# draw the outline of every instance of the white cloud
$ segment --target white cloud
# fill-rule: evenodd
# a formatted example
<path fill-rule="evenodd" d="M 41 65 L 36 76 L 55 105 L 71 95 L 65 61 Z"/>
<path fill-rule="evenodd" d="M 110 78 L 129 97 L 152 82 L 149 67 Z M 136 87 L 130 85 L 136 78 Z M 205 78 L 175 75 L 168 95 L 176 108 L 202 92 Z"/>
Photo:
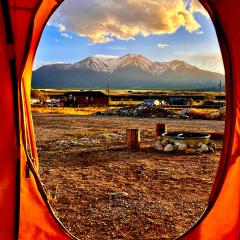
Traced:
<path fill-rule="evenodd" d="M 224 74 L 224 69 L 222 57 L 220 51 L 215 51 L 213 52 L 204 52 L 200 53 L 196 52 L 176 52 L 176 55 L 180 57 L 178 58 L 183 58 L 184 55 L 184 60 L 203 69 L 210 71 L 222 73 Z"/>
<path fill-rule="evenodd" d="M 161 48 L 165 48 L 169 46 L 168 44 L 158 43 L 157 47 Z"/>
<path fill-rule="evenodd" d="M 197 31 L 196 33 L 197 35 L 201 35 L 204 34 L 204 31 Z"/>
<path fill-rule="evenodd" d="M 66 27 L 65 26 L 61 24 L 57 24 L 57 27 L 60 32 L 64 32 L 66 29 Z"/>
<path fill-rule="evenodd" d="M 126 47 L 118 46 L 109 46 L 111 47 L 107 47 L 107 49 L 114 50 L 121 50 L 119 51 L 123 50 L 126 50 Z"/>
<path fill-rule="evenodd" d="M 55 42 L 59 42 L 59 39 L 55 38 L 54 39 L 53 41 Z"/>
<path fill-rule="evenodd" d="M 66 33 L 61 33 L 61 36 L 65 38 L 72 39 L 72 36 Z"/>
<path fill-rule="evenodd" d="M 224 70 L 223 61 L 220 53 L 216 52 L 211 52 L 213 53 L 200 53 L 194 54 L 191 56 L 191 60 L 195 62 L 196 62 L 197 65 L 205 69 L 222 73 L 224 73 Z"/>
<path fill-rule="evenodd" d="M 138 35 L 148 36 L 149 35 L 171 34 L 176 32 L 180 27 L 184 27 L 189 32 L 197 31 L 200 27 L 200 25 L 194 18 L 193 13 L 187 10 L 183 0 L 120 0 L 122 1 L 112 0 L 105 1 L 99 0 L 68 0 L 62 4 L 53 16 L 50 22 L 58 26 L 59 31 L 75 32 L 80 36 L 88 37 L 92 43 L 104 43 L 113 41 L 115 38 L 123 40 L 129 40 L 134 39 Z M 195 5 L 193 5 L 192 10 L 196 11 Z"/>
<path fill-rule="evenodd" d="M 120 56 L 111 55 L 103 54 L 95 54 L 94 57 L 106 59 L 110 59 L 117 58 Z"/>

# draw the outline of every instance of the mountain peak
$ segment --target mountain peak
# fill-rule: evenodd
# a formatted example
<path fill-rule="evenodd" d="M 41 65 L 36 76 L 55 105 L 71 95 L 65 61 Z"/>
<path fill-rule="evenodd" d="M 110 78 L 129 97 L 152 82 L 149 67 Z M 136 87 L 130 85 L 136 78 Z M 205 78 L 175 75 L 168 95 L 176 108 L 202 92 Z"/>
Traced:
<path fill-rule="evenodd" d="M 119 58 L 120 59 L 130 59 L 134 60 L 132 59 L 137 60 L 141 60 L 148 61 L 152 62 L 153 61 L 148 58 L 140 54 L 134 54 L 130 53 L 132 54 L 127 54 Z"/>
<path fill-rule="evenodd" d="M 170 69 L 174 71 L 179 70 L 185 71 L 190 70 L 195 68 L 197 67 L 195 67 L 192 65 L 191 65 L 184 61 L 176 60 L 174 60 L 168 63 Z"/>
<path fill-rule="evenodd" d="M 108 66 L 106 62 L 103 59 L 95 57 L 89 57 L 81 61 L 77 62 L 73 64 L 73 68 L 81 69 L 90 70 L 97 72 L 100 72 L 105 70 Z"/>
<path fill-rule="evenodd" d="M 133 67 L 138 68 L 142 70 L 147 71 L 153 74 L 156 72 L 156 65 L 153 61 L 146 57 L 142 55 L 138 54 L 128 54 L 119 58 L 119 61 L 116 63 L 115 68 L 116 69 L 127 67 Z"/>
<path fill-rule="evenodd" d="M 133 58 L 140 57 L 145 57 L 143 55 L 139 54 L 131 53 L 129 53 L 121 57 Z"/>
<path fill-rule="evenodd" d="M 218 89 L 219 80 L 224 80 L 224 76 L 220 74 L 202 70 L 183 61 L 175 60 L 168 62 L 157 62 L 139 54 L 128 54 L 118 58 L 105 59 L 96 57 L 89 57 L 73 64 L 54 64 L 41 67 L 33 72 L 33 86 L 40 88 L 55 88 L 59 87 L 70 88 L 99 88 L 104 89 L 109 82 L 112 88 L 121 88 L 134 89 L 138 88 L 167 89 Z"/>

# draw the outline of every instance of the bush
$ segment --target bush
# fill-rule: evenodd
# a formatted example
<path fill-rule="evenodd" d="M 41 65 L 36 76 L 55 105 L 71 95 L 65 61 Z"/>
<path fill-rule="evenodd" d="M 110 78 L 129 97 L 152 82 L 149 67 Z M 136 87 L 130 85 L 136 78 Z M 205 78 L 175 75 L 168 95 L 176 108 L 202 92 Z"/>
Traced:
<path fill-rule="evenodd" d="M 43 102 L 47 101 L 48 97 L 47 93 L 45 91 L 37 90 L 32 90 L 31 93 L 31 97 L 38 99 L 42 102 Z"/>
<path fill-rule="evenodd" d="M 190 118 L 194 119 L 198 119 L 215 120 L 224 120 L 225 118 L 225 111 L 224 109 L 213 111 L 215 112 L 206 109 L 202 110 L 203 109 L 199 109 L 191 108 L 193 109 L 188 109 L 188 113 L 187 114 Z"/>

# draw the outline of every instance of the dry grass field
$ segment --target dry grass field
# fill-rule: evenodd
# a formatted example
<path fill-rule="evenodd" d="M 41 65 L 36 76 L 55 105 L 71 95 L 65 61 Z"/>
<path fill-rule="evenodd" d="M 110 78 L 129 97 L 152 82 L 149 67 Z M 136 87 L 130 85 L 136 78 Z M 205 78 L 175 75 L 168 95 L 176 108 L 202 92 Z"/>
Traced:
<path fill-rule="evenodd" d="M 35 113 L 34 120 L 40 163 L 40 174 L 50 201 L 56 214 L 67 228 L 80 239 L 95 239 L 99 240 L 122 239 L 147 240 L 173 239 L 181 234 L 194 224 L 206 208 L 219 161 L 222 141 L 217 141 L 217 151 L 212 154 L 192 155 L 167 153 L 160 153 L 154 149 L 155 123 L 166 123 L 169 131 L 176 131 L 222 132 L 224 127 L 224 121 L 190 120 L 177 119 L 101 117 Z M 141 128 L 141 150 L 136 152 L 128 151 L 125 147 L 125 134 L 126 128 Z"/>
<path fill-rule="evenodd" d="M 114 109 L 114 107 L 82 107 L 78 108 L 68 107 L 39 107 L 36 106 L 32 107 L 32 112 L 35 113 L 53 113 L 58 114 L 75 115 L 90 115 L 95 113 L 99 111 L 104 111 L 112 109 Z"/>

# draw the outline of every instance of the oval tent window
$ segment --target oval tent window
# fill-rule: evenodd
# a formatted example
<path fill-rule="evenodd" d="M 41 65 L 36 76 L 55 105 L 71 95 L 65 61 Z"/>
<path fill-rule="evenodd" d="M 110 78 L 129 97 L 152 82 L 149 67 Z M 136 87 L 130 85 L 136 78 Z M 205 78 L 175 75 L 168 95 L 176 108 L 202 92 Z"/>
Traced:
<path fill-rule="evenodd" d="M 136 0 L 128 1 L 65 0 L 49 20 L 43 33 L 34 62 L 31 96 L 31 101 L 40 165 L 40 174 L 49 200 L 57 216 L 70 232 L 81 239 L 174 239 L 188 230 L 200 217 L 206 208 L 219 163 L 223 139 L 225 112 L 225 87 L 223 63 L 214 27 L 208 15 L 198 1 Z"/>

